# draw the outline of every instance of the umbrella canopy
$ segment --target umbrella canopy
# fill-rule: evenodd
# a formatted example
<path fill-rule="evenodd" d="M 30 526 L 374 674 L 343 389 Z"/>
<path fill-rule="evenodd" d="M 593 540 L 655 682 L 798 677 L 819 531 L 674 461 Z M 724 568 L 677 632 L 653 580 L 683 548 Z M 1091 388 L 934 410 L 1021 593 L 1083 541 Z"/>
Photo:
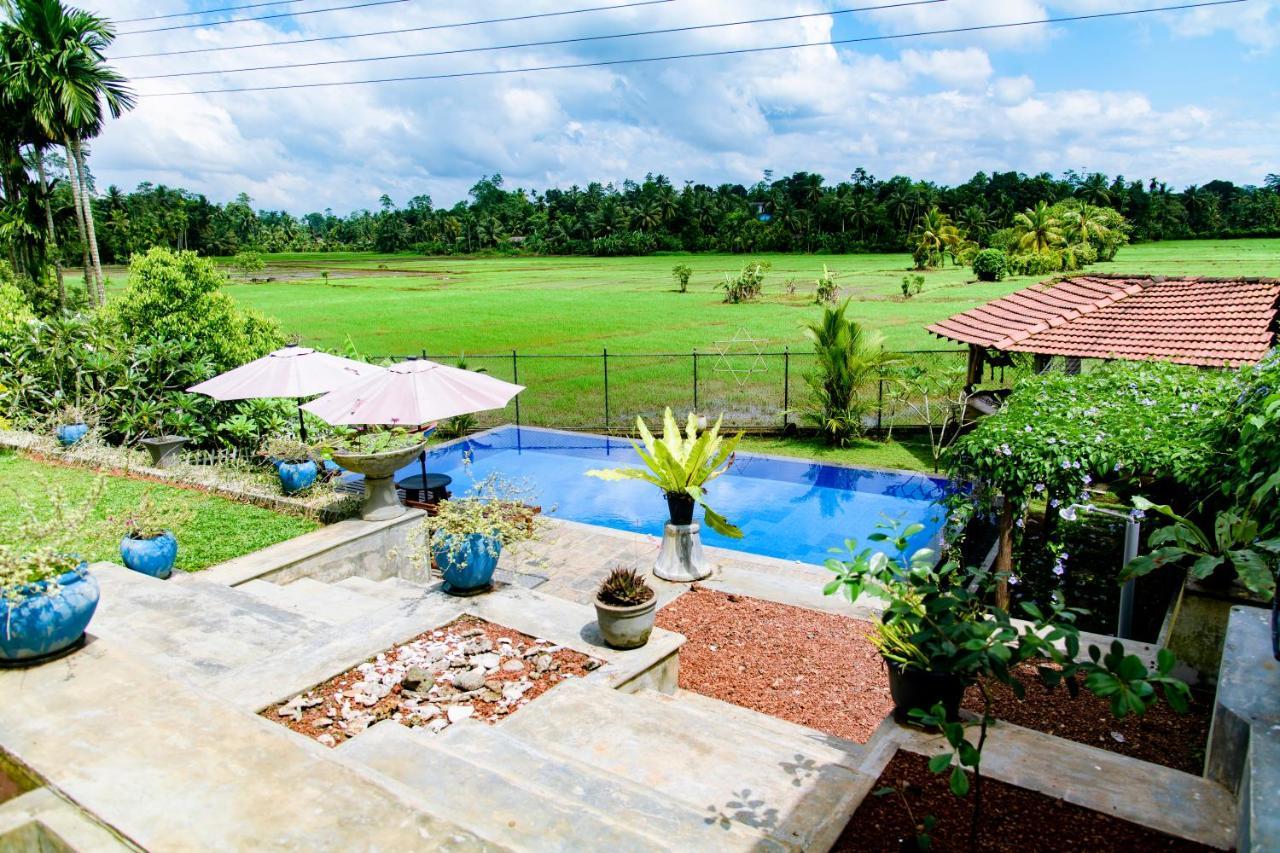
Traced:
<path fill-rule="evenodd" d="M 265 356 L 188 388 L 189 392 L 200 393 L 221 401 L 242 399 L 284 397 L 294 398 L 309 397 L 328 392 L 358 379 L 382 372 L 383 368 L 357 361 L 316 351 L 310 348 L 293 345 L 272 352 Z"/>
<path fill-rule="evenodd" d="M 447 366 L 423 359 L 411 359 L 392 366 L 376 374 L 360 378 L 303 406 L 305 410 L 334 425 L 388 425 L 413 426 L 471 413 L 504 407 L 524 386 L 509 383 L 481 373 Z"/>

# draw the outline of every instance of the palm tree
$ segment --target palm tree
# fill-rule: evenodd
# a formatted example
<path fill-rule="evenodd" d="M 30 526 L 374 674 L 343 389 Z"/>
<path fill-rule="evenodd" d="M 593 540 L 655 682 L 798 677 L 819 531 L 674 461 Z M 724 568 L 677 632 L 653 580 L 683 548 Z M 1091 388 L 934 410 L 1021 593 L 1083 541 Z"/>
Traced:
<path fill-rule="evenodd" d="M 913 252 L 917 268 L 922 269 L 936 265 L 941 260 L 942 254 L 960 242 L 961 236 L 949 217 L 934 205 L 922 218 L 913 236 L 915 247 Z"/>
<path fill-rule="evenodd" d="M 99 304 L 106 300 L 89 190 L 83 140 L 96 135 L 102 127 L 104 102 L 114 118 L 134 106 L 134 98 L 121 75 L 106 64 L 103 52 L 114 39 L 114 31 L 106 20 L 85 11 L 63 6 L 61 0 L 12 0 L 12 25 L 16 33 L 16 53 L 7 64 L 13 88 L 31 101 L 33 116 L 50 138 L 61 140 L 66 148 L 73 198 L 83 223 L 85 240 L 93 263 L 95 296 Z"/>
<path fill-rule="evenodd" d="M 992 229 L 992 217 L 980 204 L 971 204 L 961 212 L 958 219 L 959 225 L 965 232 L 968 237 L 980 243 Z"/>
<path fill-rule="evenodd" d="M 1053 216 L 1047 203 L 1041 199 L 1036 206 L 1014 216 L 1013 222 L 1018 235 L 1018 247 L 1031 252 L 1041 252 L 1061 245 L 1065 242 L 1059 221 Z"/>
<path fill-rule="evenodd" d="M 1064 213 L 1061 221 L 1063 234 L 1073 243 L 1102 243 L 1110 234 L 1111 230 L 1102 211 L 1098 208 L 1081 200 L 1067 202 L 1064 206 Z"/>
<path fill-rule="evenodd" d="M 884 351 L 882 338 L 876 333 L 867 332 L 861 325 L 845 316 L 850 303 L 846 300 L 841 306 L 825 308 L 821 317 L 804 322 L 803 331 L 814 347 L 815 368 L 804 377 L 812 398 L 800 411 L 801 416 L 819 429 L 829 442 L 842 445 L 864 432 L 864 418 L 870 409 L 870 395 L 863 395 L 897 357 Z"/>

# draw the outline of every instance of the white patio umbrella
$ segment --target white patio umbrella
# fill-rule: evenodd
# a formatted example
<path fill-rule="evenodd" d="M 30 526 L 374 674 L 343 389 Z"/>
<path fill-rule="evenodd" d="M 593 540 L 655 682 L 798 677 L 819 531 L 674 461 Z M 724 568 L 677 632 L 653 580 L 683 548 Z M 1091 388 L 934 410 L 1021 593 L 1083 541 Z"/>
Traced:
<path fill-rule="evenodd" d="M 364 376 L 301 407 L 331 424 L 340 425 L 379 425 L 413 427 L 461 415 L 504 407 L 524 386 L 506 382 L 485 374 L 444 365 L 424 359 L 408 359 L 371 376 Z M 425 486 L 425 453 L 420 459 Z"/>
<path fill-rule="evenodd" d="M 188 388 L 188 392 L 204 394 L 220 401 L 282 397 L 294 398 L 299 404 L 298 413 L 302 440 L 307 440 L 300 399 L 326 393 L 360 378 L 381 373 L 385 368 L 295 345 L 290 345 Z"/>

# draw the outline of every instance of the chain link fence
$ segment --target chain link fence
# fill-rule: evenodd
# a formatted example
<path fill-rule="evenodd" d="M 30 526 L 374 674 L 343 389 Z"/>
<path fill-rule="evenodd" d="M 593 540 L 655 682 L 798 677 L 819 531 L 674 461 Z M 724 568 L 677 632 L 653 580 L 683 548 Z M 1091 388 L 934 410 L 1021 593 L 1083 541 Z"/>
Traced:
<path fill-rule="evenodd" d="M 476 415 L 478 429 L 505 423 L 594 432 L 631 432 L 638 414 L 653 422 L 668 405 L 679 415 L 692 410 L 713 417 L 723 413 L 726 429 L 777 432 L 801 421 L 796 412 L 810 398 L 805 376 L 816 369 L 813 351 L 780 351 L 653 353 L 613 353 L 606 349 L 594 354 L 533 354 L 516 352 L 462 356 L 426 352 L 371 356 L 376 360 L 420 357 L 446 364 L 460 364 L 527 387 L 507 408 Z M 907 373 L 957 376 L 962 383 L 968 351 L 954 349 L 896 352 L 890 369 L 858 392 L 867 409 L 867 427 L 883 429 L 926 426 L 924 401 L 910 392 L 915 384 L 901 379 Z M 1011 387 L 1015 370 L 998 368 L 983 388 Z M 945 415 L 935 404 L 931 413 L 935 424 Z"/>

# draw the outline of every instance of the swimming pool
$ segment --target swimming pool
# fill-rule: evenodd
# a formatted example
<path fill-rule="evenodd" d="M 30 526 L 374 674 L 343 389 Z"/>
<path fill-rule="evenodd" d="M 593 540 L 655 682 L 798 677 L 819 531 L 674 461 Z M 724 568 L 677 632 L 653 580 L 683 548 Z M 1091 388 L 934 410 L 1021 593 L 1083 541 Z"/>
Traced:
<path fill-rule="evenodd" d="M 911 542 L 917 548 L 933 544 L 945 521 L 945 511 L 937 502 L 945 493 L 945 481 L 921 475 L 818 464 L 805 461 L 738 453 L 730 471 L 710 484 L 708 498 L 713 507 L 743 530 L 743 539 L 730 539 L 702 526 L 703 544 L 789 560 L 820 564 L 849 537 L 865 544 L 882 514 L 926 526 Z M 653 485 L 640 481 L 607 482 L 584 474 L 591 469 L 641 464 L 629 440 L 508 425 L 429 451 L 427 470 L 453 477 L 452 494 L 461 495 L 475 482 L 496 471 L 509 478 L 529 481 L 545 510 L 554 507 L 553 517 L 617 529 L 660 536 L 668 514 L 664 497 Z M 416 461 L 400 473 L 412 475 L 418 470 Z"/>

